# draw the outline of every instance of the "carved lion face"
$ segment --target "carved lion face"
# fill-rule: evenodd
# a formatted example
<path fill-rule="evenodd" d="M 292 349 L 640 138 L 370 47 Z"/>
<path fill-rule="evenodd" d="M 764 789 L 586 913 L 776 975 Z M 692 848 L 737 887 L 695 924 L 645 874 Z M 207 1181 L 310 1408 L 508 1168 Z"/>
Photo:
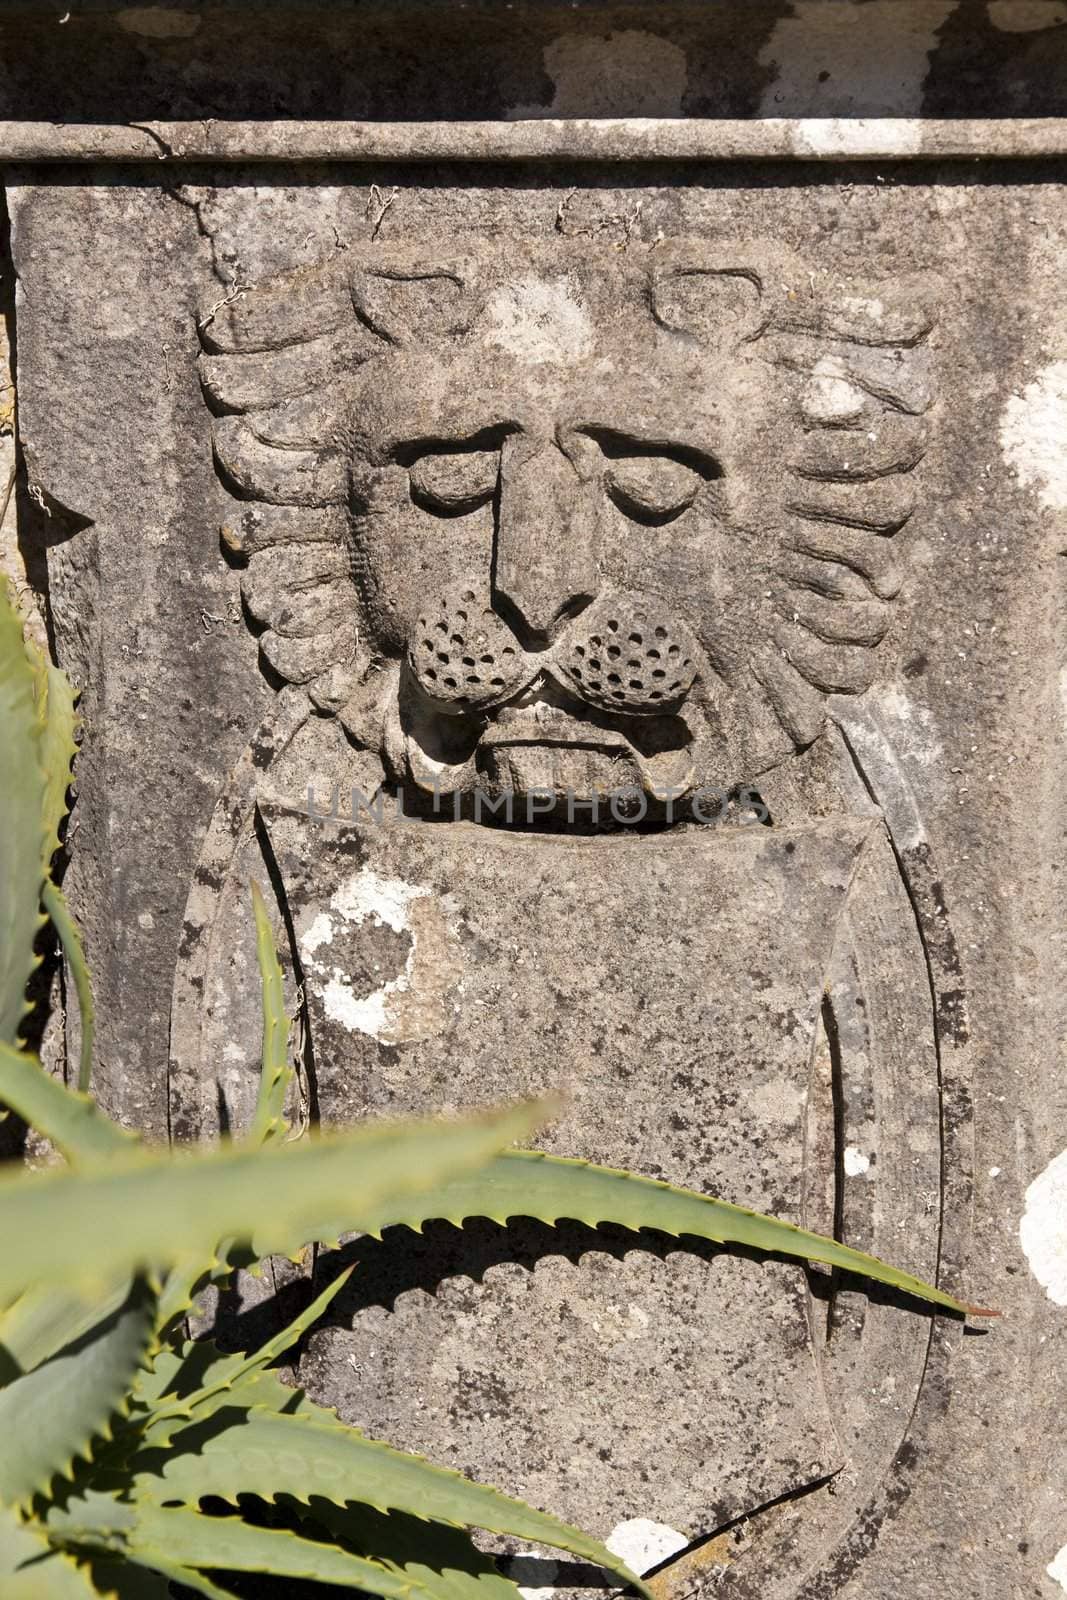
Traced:
<path fill-rule="evenodd" d="M 556 240 L 448 265 L 408 260 L 322 267 L 251 291 L 207 327 L 206 388 L 217 408 L 216 455 L 230 490 L 253 502 L 227 536 L 250 559 L 244 597 L 266 628 L 261 648 L 281 676 L 306 683 L 319 708 L 335 711 L 355 740 L 380 750 L 393 776 L 428 788 L 589 797 L 632 786 L 652 797 L 742 785 L 819 735 L 826 693 L 858 693 L 870 684 L 900 578 L 891 543 L 913 511 L 912 471 L 924 453 L 929 319 L 913 293 L 819 300 L 799 263 L 775 247 L 690 245 L 626 251 Z"/>

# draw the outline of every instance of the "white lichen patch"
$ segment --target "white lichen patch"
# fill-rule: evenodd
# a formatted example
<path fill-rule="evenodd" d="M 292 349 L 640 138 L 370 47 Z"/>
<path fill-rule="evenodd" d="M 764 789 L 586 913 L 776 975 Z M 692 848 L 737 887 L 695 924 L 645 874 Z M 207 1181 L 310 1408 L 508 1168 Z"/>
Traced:
<path fill-rule="evenodd" d="M 309 963 L 317 950 L 323 945 L 332 942 L 333 934 L 333 924 L 328 914 L 319 912 L 315 917 L 311 925 L 302 936 L 300 942 L 301 952 L 305 963 Z"/>
<path fill-rule="evenodd" d="M 675 117 L 681 115 L 683 97 L 687 84 L 687 61 L 684 49 L 663 36 L 643 30 L 625 29 L 600 36 L 569 31 L 551 42 L 543 51 L 544 70 L 553 84 L 553 97 L 547 104 L 519 104 L 508 109 L 509 120 L 567 117 Z"/>
<path fill-rule="evenodd" d="M 428 888 L 378 874 L 372 868 L 364 868 L 340 886 L 330 899 L 329 910 L 317 912 L 298 938 L 309 987 L 319 996 L 326 1016 L 352 1033 L 363 1033 L 388 1045 L 433 1037 L 446 1025 L 452 1010 L 448 998 L 463 972 L 457 942 L 448 926 L 443 911 Z M 409 937 L 403 968 L 368 993 L 358 994 L 350 973 L 345 970 L 339 948 L 344 927 L 357 928 L 368 922 Z"/>
<path fill-rule="evenodd" d="M 366 867 L 339 887 L 330 900 L 330 913 L 318 912 L 300 938 L 300 949 L 310 981 L 319 994 L 327 1016 L 350 1032 L 361 1032 L 384 1042 L 392 1042 L 390 1000 L 409 989 L 416 960 L 416 938 L 413 933 L 402 971 L 367 995 L 357 995 L 349 976 L 325 954 L 318 953 L 333 944 L 339 924 L 346 923 L 358 927 L 369 919 L 398 933 L 410 932 L 410 909 L 414 900 L 427 896 L 428 890 L 400 879 L 384 878 Z"/>
<path fill-rule="evenodd" d="M 749 1092 L 748 1102 L 752 1112 L 761 1122 L 796 1125 L 804 1107 L 805 1095 L 803 1088 L 784 1078 L 773 1078 L 769 1081 L 753 1086 Z"/>
<path fill-rule="evenodd" d="M 850 1145 L 845 1148 L 843 1155 L 843 1163 L 845 1175 L 849 1177 L 862 1176 L 868 1172 L 871 1164 L 869 1156 L 855 1146 Z"/>
<path fill-rule="evenodd" d="M 871 140 L 867 118 L 910 118 L 921 112 L 924 82 L 931 52 L 937 45 L 937 31 L 954 8 L 955 0 L 913 0 L 904 7 L 895 0 L 870 0 L 861 6 L 826 5 L 823 0 L 796 0 L 789 13 L 777 23 L 760 52 L 760 62 L 777 70 L 761 96 L 760 116 L 819 119 L 805 135 L 811 153 L 849 153 L 849 139 Z M 881 144 L 891 132 L 900 151 L 921 148 L 921 126 L 911 122 L 897 131 L 877 128 Z"/>
<path fill-rule="evenodd" d="M 1067 1306 L 1067 1150 L 1060 1153 L 1026 1189 L 1024 1213 L 1019 1226 L 1020 1244 L 1034 1276 L 1055 1304 Z"/>
<path fill-rule="evenodd" d="M 591 355 L 594 343 L 594 328 L 588 312 L 577 298 L 565 277 L 546 279 L 530 274 L 502 286 L 490 299 L 486 309 L 486 342 L 505 351 L 527 365 L 575 363 Z"/>
<path fill-rule="evenodd" d="M 426 888 L 408 883 L 400 879 L 386 879 L 369 868 L 364 868 L 336 891 L 331 900 L 331 907 L 349 922 L 358 925 L 369 917 L 397 932 L 405 931 L 409 927 L 410 907 L 413 901 L 430 893 Z"/>
<path fill-rule="evenodd" d="M 832 117 L 798 119 L 791 132 L 790 142 L 795 155 L 819 158 L 861 156 L 876 152 L 881 156 L 908 156 L 922 150 L 922 124 L 918 119 L 906 118 L 893 119 Z"/>
<path fill-rule="evenodd" d="M 936 767 L 943 761 L 943 749 L 937 734 L 934 716 L 930 709 L 917 704 L 908 694 L 900 682 L 888 682 L 875 690 L 872 697 L 877 703 L 883 723 L 890 733 L 894 747 L 906 762 L 913 762 L 924 767 Z"/>
<path fill-rule="evenodd" d="M 690 1541 L 685 1535 L 667 1525 L 644 1518 L 635 1518 L 619 1523 L 605 1541 L 608 1549 L 623 1560 L 639 1577 L 686 1548 Z"/>
<path fill-rule="evenodd" d="M 1064 1545 L 1058 1552 L 1051 1563 L 1046 1567 L 1046 1572 L 1049 1577 L 1060 1585 L 1067 1594 L 1067 1545 Z"/>
<path fill-rule="evenodd" d="M 1059 360 L 1046 367 L 1018 394 L 1011 395 L 1004 408 L 1000 432 L 1000 443 L 1005 456 L 1023 485 L 1036 489 L 1042 504 L 1053 509 L 1067 509 L 1067 360 Z"/>
<path fill-rule="evenodd" d="M 857 417 L 862 413 L 866 396 L 848 377 L 840 357 L 825 354 L 817 361 L 802 396 L 802 406 L 805 416 L 812 421 L 841 422 Z"/>
<path fill-rule="evenodd" d="M 324 1009 L 328 1017 L 338 1022 L 350 1032 L 361 1032 L 381 1040 L 387 1031 L 388 1019 L 386 1004 L 389 995 L 403 992 L 411 979 L 407 969 L 396 979 L 389 981 L 379 989 L 364 997 L 357 996 L 349 982 L 335 968 L 335 974 L 323 984 L 320 991 Z"/>

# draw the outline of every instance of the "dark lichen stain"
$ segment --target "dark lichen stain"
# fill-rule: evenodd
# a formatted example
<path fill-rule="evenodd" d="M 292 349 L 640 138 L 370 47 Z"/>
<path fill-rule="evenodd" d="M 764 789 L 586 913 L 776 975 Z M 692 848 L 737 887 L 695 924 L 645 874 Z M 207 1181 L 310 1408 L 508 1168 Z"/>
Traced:
<path fill-rule="evenodd" d="M 939 1040 L 949 1042 L 956 1046 L 961 1046 L 966 1043 L 969 1037 L 969 1029 L 965 1005 L 965 997 L 963 989 L 953 989 L 939 994 L 936 1012 L 937 1028 Z"/>

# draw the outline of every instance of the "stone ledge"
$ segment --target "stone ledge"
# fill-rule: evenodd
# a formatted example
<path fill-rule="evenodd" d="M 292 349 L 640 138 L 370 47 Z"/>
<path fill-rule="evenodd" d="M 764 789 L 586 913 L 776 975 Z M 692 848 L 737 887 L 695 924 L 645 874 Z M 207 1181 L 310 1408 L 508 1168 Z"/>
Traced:
<path fill-rule="evenodd" d="M 0 160 L 57 162 L 140 161 L 304 162 L 437 161 L 504 162 L 576 160 L 680 161 L 791 159 L 823 161 L 969 158 L 1011 159 L 1061 157 L 1067 153 L 1067 117 L 988 119 L 860 118 L 702 119 L 649 118 L 396 122 L 308 121 L 158 121 L 120 125 L 44 123 L 35 121 L 0 121 Z"/>

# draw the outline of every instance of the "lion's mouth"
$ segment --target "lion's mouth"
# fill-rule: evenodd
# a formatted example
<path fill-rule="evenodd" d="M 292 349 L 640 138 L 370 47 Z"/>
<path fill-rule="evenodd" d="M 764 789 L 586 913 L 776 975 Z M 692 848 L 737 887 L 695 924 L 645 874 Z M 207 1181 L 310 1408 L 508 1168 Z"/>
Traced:
<path fill-rule="evenodd" d="M 462 790 L 484 783 L 489 791 L 519 793 L 548 790 L 561 794 L 588 794 L 638 787 L 652 798 L 679 792 L 691 783 L 696 732 L 685 710 L 651 716 L 634 715 L 589 705 L 560 681 L 548 666 L 510 700 L 492 709 L 466 716 L 442 715 L 410 678 L 405 733 L 408 773 L 420 787 L 439 788 L 445 781 Z"/>
<path fill-rule="evenodd" d="M 601 726 L 589 719 L 574 715 L 557 706 L 539 701 L 526 706 L 506 706 L 501 709 L 482 735 L 480 742 L 481 746 L 546 745 L 599 749 L 630 749 L 630 742 L 622 731 Z"/>
<path fill-rule="evenodd" d="M 481 748 L 526 745 L 626 752 L 649 758 L 686 747 L 691 739 L 690 729 L 681 716 L 666 716 L 654 719 L 620 716 L 591 708 L 572 699 L 546 678 L 513 701 L 496 710 L 479 739 Z"/>
<path fill-rule="evenodd" d="M 536 686 L 494 713 L 478 739 L 479 770 L 522 788 L 526 783 L 562 790 L 580 789 L 636 779 L 649 794 L 675 789 L 687 781 L 692 757 L 692 730 L 681 716 L 623 718 L 576 702 L 547 677 Z"/>

